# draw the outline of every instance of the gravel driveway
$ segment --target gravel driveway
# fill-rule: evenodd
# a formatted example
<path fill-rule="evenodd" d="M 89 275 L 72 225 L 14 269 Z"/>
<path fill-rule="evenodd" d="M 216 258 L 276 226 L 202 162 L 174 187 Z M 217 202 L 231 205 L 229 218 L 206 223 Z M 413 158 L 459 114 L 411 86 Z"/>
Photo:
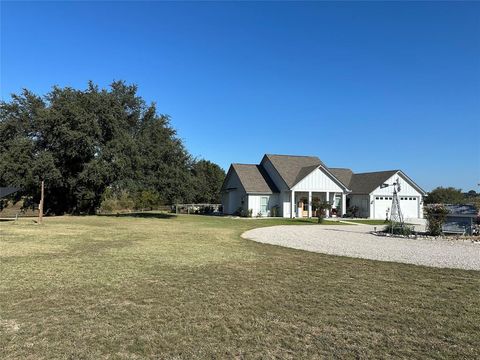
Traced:
<path fill-rule="evenodd" d="M 381 237 L 368 233 L 373 230 L 373 226 L 365 225 L 288 225 L 286 226 L 276 226 L 253 229 L 241 234 L 244 238 L 259 242 L 315 252 L 374 260 L 387 261 L 444 268 L 455 268 L 475 270 L 480 270 L 480 244 L 475 244 L 470 241 L 436 239 L 412 239 Z"/>

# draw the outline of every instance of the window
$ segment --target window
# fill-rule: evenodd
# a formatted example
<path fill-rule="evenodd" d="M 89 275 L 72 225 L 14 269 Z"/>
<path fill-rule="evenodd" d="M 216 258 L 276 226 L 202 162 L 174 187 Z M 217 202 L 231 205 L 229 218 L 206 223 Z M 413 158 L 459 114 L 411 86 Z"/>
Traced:
<path fill-rule="evenodd" d="M 267 197 L 261 197 L 260 200 L 260 212 L 265 214 L 266 212 L 267 214 L 268 200 L 269 198 Z"/>
<path fill-rule="evenodd" d="M 379 200 L 379 197 L 376 197 L 376 200 Z"/>

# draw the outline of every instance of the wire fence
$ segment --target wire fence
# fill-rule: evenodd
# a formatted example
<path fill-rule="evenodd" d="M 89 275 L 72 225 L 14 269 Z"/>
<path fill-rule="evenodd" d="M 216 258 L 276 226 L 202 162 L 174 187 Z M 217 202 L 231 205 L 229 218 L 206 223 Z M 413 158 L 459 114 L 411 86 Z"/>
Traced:
<path fill-rule="evenodd" d="M 189 204 L 175 204 L 174 209 L 175 214 L 193 214 L 214 215 L 218 215 L 222 214 L 223 209 L 221 204 L 200 203 L 196 204 L 193 203 Z"/>

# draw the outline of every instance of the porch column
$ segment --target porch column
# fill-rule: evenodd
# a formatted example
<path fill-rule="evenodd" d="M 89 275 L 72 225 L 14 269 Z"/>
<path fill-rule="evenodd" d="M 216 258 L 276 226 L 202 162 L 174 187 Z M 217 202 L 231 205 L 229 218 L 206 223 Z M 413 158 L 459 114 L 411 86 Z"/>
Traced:
<path fill-rule="evenodd" d="M 291 193 L 291 211 L 290 218 L 295 218 L 294 208 L 295 206 L 295 191 L 292 190 Z"/>
<path fill-rule="evenodd" d="M 330 203 L 330 192 L 326 192 L 326 202 L 329 203 Z M 326 213 L 326 217 L 330 217 L 330 212 L 327 208 Z"/>
<path fill-rule="evenodd" d="M 344 193 L 342 193 L 342 210 L 341 214 L 342 216 L 346 214 L 346 194 Z"/>
<path fill-rule="evenodd" d="M 310 190 L 308 193 L 308 218 L 311 218 L 312 216 L 312 193 Z"/>

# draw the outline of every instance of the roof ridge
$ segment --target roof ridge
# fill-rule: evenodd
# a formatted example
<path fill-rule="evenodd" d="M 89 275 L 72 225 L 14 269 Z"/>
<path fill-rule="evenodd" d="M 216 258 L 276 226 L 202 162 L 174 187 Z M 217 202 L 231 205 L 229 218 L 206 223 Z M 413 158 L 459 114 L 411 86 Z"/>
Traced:
<path fill-rule="evenodd" d="M 314 158 L 318 158 L 319 160 L 318 156 L 314 155 L 299 155 L 283 154 L 264 154 L 267 156 L 284 156 L 297 157 Z"/>
<path fill-rule="evenodd" d="M 348 170 L 353 172 L 350 168 L 346 168 L 342 167 L 343 168 L 337 167 L 328 167 L 328 169 L 343 170 Z"/>
<path fill-rule="evenodd" d="M 393 169 L 391 170 L 375 171 L 370 172 L 354 173 L 354 175 L 371 174 L 379 173 L 394 172 L 402 171 L 399 169 Z"/>

